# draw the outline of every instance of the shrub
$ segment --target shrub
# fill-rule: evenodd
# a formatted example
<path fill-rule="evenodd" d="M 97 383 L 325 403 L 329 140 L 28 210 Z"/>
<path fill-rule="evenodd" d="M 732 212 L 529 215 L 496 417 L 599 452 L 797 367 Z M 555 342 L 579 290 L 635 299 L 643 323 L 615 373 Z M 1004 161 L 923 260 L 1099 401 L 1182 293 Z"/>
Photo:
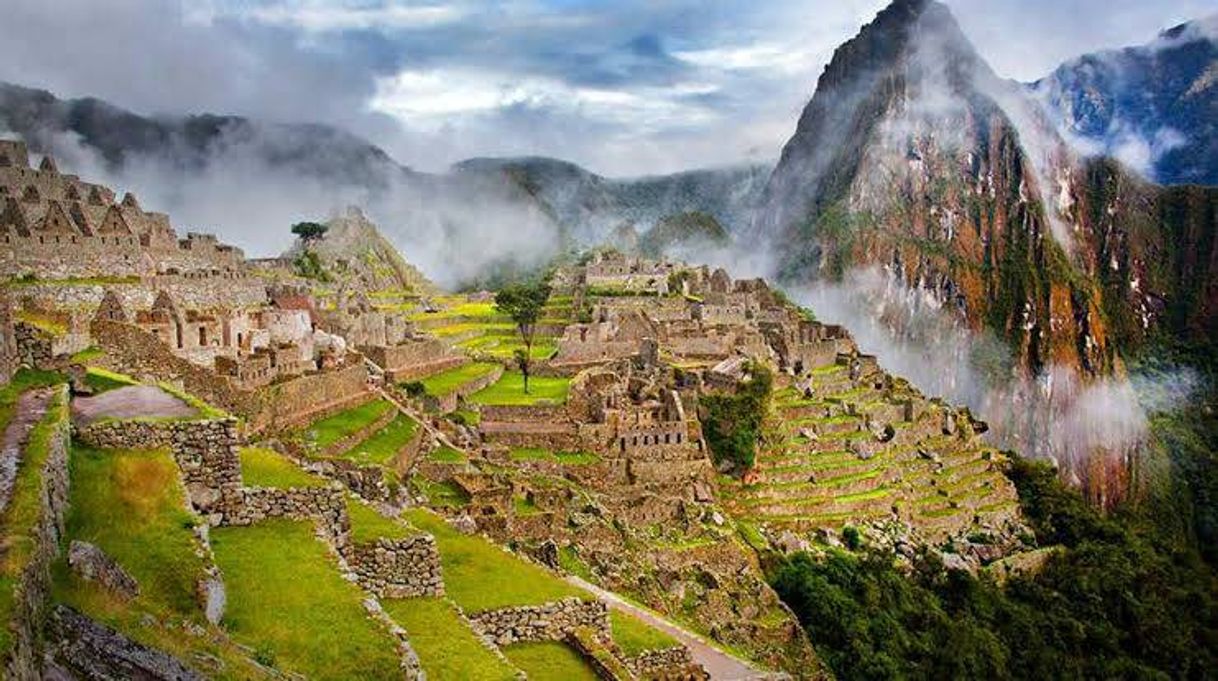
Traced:
<path fill-rule="evenodd" d="M 748 379 L 742 382 L 734 394 L 721 393 L 704 396 L 700 401 L 702 416 L 703 432 L 717 465 L 728 460 L 737 470 L 747 470 L 753 465 L 772 391 L 773 378 L 769 370 L 759 363 L 751 363 L 747 368 Z"/>

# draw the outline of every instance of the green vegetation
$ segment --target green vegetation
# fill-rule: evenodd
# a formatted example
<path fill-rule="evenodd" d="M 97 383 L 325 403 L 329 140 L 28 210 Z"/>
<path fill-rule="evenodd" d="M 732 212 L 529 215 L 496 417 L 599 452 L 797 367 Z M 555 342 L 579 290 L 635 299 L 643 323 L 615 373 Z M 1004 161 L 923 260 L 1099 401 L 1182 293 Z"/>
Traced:
<path fill-rule="evenodd" d="M 429 395 L 444 396 L 453 393 L 462 387 L 495 371 L 500 365 L 487 363 L 470 363 L 424 378 L 421 382 Z"/>
<path fill-rule="evenodd" d="M 19 310 L 14 313 L 15 319 L 30 325 L 39 330 L 52 336 L 60 336 L 65 335 L 68 331 L 67 326 L 58 318 L 41 312 L 29 310 Z"/>
<path fill-rule="evenodd" d="M 633 616 L 618 610 L 610 611 L 613 639 L 626 657 L 633 657 L 647 651 L 664 649 L 678 645 L 678 641 L 668 634 L 645 623 Z"/>
<path fill-rule="evenodd" d="M 738 469 L 746 470 L 752 467 L 762 432 L 762 426 L 768 410 L 772 389 L 773 378 L 768 369 L 758 363 L 750 363 L 748 370 L 749 379 L 740 385 L 735 394 L 710 394 L 699 400 L 704 435 L 717 464 L 724 461 L 731 461 Z"/>
<path fill-rule="evenodd" d="M 374 509 L 354 498 L 348 498 L 347 507 L 351 525 L 350 538 L 353 543 L 370 543 L 376 541 L 379 537 L 393 540 L 406 538 L 419 533 L 396 518 L 386 518 Z"/>
<path fill-rule="evenodd" d="M 462 679 L 468 681 L 512 681 L 515 677 L 515 671 L 484 647 L 447 601 L 436 598 L 416 598 L 405 600 L 384 600 L 383 605 L 389 616 L 407 631 L 412 646 L 419 656 L 424 672 L 432 679 Z"/>
<path fill-rule="evenodd" d="M 521 462 L 534 461 L 552 461 L 568 465 L 588 465 L 600 462 L 600 457 L 593 453 L 564 451 L 554 452 L 548 449 L 540 448 L 516 448 L 511 450 L 509 455 L 512 460 Z"/>
<path fill-rule="evenodd" d="M 302 278 L 308 279 L 323 283 L 327 283 L 333 280 L 324 267 L 318 255 L 313 251 L 309 250 L 305 250 L 296 257 L 293 261 L 293 268 L 295 273 Z"/>
<path fill-rule="evenodd" d="M 97 367 L 87 367 L 85 381 L 95 394 L 100 394 L 115 389 L 139 384 L 137 381 L 129 376 Z"/>
<path fill-rule="evenodd" d="M 445 445 L 441 445 L 432 451 L 429 458 L 433 461 L 441 463 L 458 464 L 463 464 L 468 462 L 468 458 L 464 452 Z"/>
<path fill-rule="evenodd" d="M 469 401 L 476 404 L 499 406 L 512 405 L 516 406 L 549 403 L 561 404 L 566 402 L 570 386 L 570 378 L 537 376 L 527 379 L 531 391 L 525 392 L 523 388 L 526 380 L 522 374 L 517 372 L 506 372 L 496 383 L 470 396 Z"/>
<path fill-rule="evenodd" d="M 891 555 L 833 553 L 819 561 L 803 553 L 780 562 L 771 574 L 774 588 L 796 612 L 825 661 L 841 679 L 888 678 L 917 670 L 917 676 L 932 678 L 1199 678 L 1218 666 L 1218 584 L 1195 550 L 1181 547 L 1134 516 L 1105 517 L 1089 506 L 1077 492 L 1063 486 L 1049 465 L 1016 459 L 1010 473 L 1018 488 L 1025 515 L 1042 546 L 1060 545 L 1037 574 L 1013 576 L 1004 587 L 959 571 L 947 571 L 931 555 L 917 559 L 912 572 L 897 568 Z"/>
<path fill-rule="evenodd" d="M 243 481 L 246 486 L 279 489 L 324 487 L 329 484 L 325 479 L 310 473 L 302 469 L 286 457 L 271 449 L 258 447 L 246 447 L 239 451 Z"/>
<path fill-rule="evenodd" d="M 230 417 L 228 413 L 211 405 L 199 398 L 187 392 L 168 382 L 159 382 L 157 385 L 161 390 L 181 400 L 198 412 L 195 418 L 202 419 L 218 419 Z"/>
<path fill-rule="evenodd" d="M 468 612 L 473 613 L 506 607 L 547 603 L 571 596 L 587 597 L 587 593 L 568 584 L 541 568 L 518 559 L 480 536 L 467 536 L 458 532 L 433 513 L 420 509 L 409 509 L 405 514 L 408 521 L 417 528 L 433 534 L 440 552 L 446 592 L 455 602 Z"/>
<path fill-rule="evenodd" d="M 595 681 L 599 679 L 592 669 L 574 649 L 560 642 L 542 642 L 538 643 L 519 643 L 506 647 L 503 652 L 514 665 L 524 671 L 530 681 Z"/>
<path fill-rule="evenodd" d="M 306 435 L 317 448 L 324 449 L 373 424 L 387 412 L 395 407 L 387 401 L 377 399 L 333 415 L 315 422 L 306 430 Z"/>
<path fill-rule="evenodd" d="M 307 221 L 295 223 L 291 228 L 291 233 L 299 237 L 302 242 L 311 242 L 322 238 L 328 230 L 328 226 L 320 223 Z"/>
<path fill-rule="evenodd" d="M 358 464 L 388 465 L 416 435 L 420 426 L 415 420 L 405 414 L 399 413 L 390 423 L 341 456 Z"/>
<path fill-rule="evenodd" d="M 427 497 L 427 501 L 430 506 L 438 508 L 461 508 L 468 504 L 470 500 L 461 488 L 451 481 L 433 482 L 421 476 L 414 476 L 411 483 Z"/>
<path fill-rule="evenodd" d="M 7 385 L 0 386 L 0 433 L 6 428 L 12 417 L 16 405 L 22 393 L 35 388 L 44 387 L 66 382 L 67 378 L 64 374 L 57 372 L 45 371 L 22 368 L 15 374 Z"/>
<path fill-rule="evenodd" d="M 51 452 L 52 438 L 68 420 L 67 391 L 61 387 L 53 397 L 42 420 L 32 428 L 13 484 L 11 500 L 0 522 L 0 537 L 4 538 L 4 553 L 0 560 L 0 624 L 0 651 L 7 653 L 12 644 L 11 633 L 8 626 L 14 609 L 15 585 L 31 559 L 36 540 L 37 526 L 44 494 L 42 470 Z"/>
<path fill-rule="evenodd" d="M 192 529 L 197 520 L 184 506 L 185 493 L 180 483 L 177 467 L 168 451 L 99 450 L 74 445 L 71 455 L 71 506 L 67 522 L 67 536 L 97 545 L 133 576 L 140 585 L 141 599 L 163 606 L 179 615 L 195 617 L 202 616 L 195 598 L 195 582 L 203 574 L 204 562 L 195 554 L 196 544 Z"/>
<path fill-rule="evenodd" d="M 273 519 L 252 526 L 215 528 L 211 534 L 213 549 L 228 590 L 228 603 L 223 622 L 236 640 L 255 649 L 258 658 L 279 668 L 317 679 L 391 678 L 401 675 L 395 640 L 377 623 L 369 618 L 361 605 L 364 596 L 359 587 L 343 579 L 325 546 L 314 537 L 312 523 Z"/>
<path fill-rule="evenodd" d="M 495 297 L 495 307 L 499 312 L 508 316 L 516 326 L 524 347 L 515 351 L 513 355 L 522 377 L 523 393 L 528 394 L 531 364 L 533 359 L 532 353 L 537 324 L 545 307 L 552 289 L 546 281 L 539 283 L 517 283 L 506 286 L 499 290 Z"/>

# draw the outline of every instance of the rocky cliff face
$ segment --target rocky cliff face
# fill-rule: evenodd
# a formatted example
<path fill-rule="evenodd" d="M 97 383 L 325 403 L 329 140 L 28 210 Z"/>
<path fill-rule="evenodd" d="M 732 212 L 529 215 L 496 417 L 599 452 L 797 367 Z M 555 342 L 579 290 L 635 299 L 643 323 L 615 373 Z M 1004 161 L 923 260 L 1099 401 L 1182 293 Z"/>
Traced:
<path fill-rule="evenodd" d="M 1166 31 L 1148 44 L 1121 50 L 1089 54 L 1067 62 L 1031 87 L 1065 135 L 1085 150 L 1115 156 L 1155 180 L 1167 184 L 1218 184 L 1218 14 L 1208 19 L 1181 25 Z"/>
<path fill-rule="evenodd" d="M 854 268 L 875 266 L 905 285 L 929 292 L 973 329 L 990 328 L 1008 342 L 1024 375 L 1037 376 L 1057 366 L 1095 377 L 1121 371 L 1118 349 L 1137 345 L 1162 327 L 1204 334 L 1211 326 L 1210 255 L 1213 231 L 1212 192 L 1198 189 L 1167 190 L 1139 181 L 1116 163 L 1081 159 L 1072 152 L 1043 113 L 1019 85 L 999 79 L 973 49 L 944 5 L 924 0 L 897 0 L 836 52 L 768 184 L 754 229 L 773 242 L 782 273 L 790 280 L 837 277 Z"/>
<path fill-rule="evenodd" d="M 326 233 L 319 238 L 307 240 L 300 239 L 284 254 L 284 258 L 295 259 L 307 251 L 316 255 L 325 271 L 336 280 L 355 286 L 364 292 L 391 291 L 416 294 L 430 294 L 436 291 L 434 284 L 402 255 L 381 233 L 379 229 L 358 208 L 352 207 L 326 221 Z"/>

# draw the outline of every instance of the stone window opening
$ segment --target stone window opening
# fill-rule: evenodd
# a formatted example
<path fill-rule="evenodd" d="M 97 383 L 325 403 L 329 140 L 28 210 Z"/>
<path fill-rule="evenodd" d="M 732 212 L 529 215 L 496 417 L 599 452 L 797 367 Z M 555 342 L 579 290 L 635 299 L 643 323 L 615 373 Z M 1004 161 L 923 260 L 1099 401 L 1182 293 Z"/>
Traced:
<path fill-rule="evenodd" d="M 206 327 L 200 326 L 198 330 L 198 341 L 200 347 L 207 347 L 207 334 Z"/>

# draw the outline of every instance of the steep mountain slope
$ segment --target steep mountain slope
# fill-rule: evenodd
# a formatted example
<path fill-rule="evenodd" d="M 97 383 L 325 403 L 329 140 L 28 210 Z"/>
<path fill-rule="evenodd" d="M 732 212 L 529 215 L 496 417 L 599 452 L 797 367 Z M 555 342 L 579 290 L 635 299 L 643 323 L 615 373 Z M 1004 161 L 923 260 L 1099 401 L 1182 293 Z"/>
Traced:
<path fill-rule="evenodd" d="M 1064 64 L 1031 87 L 1067 137 L 1078 141 L 1085 150 L 1116 156 L 1160 182 L 1170 184 L 1193 183 L 1218 185 L 1218 15 L 1205 20 L 1188 23 L 1172 28 L 1145 45 L 1120 50 L 1085 55 Z"/>
<path fill-rule="evenodd" d="M 416 294 L 433 294 L 437 289 L 415 266 L 406 261 L 398 250 L 382 235 L 377 227 L 357 208 L 353 207 L 325 222 L 326 230 L 321 237 L 308 239 L 300 238 L 284 255 L 286 259 L 296 260 L 306 253 L 315 254 L 321 267 L 333 278 L 343 283 L 351 284 L 366 292 L 390 292 Z"/>
<path fill-rule="evenodd" d="M 769 166 L 751 165 L 718 169 L 696 170 L 664 176 L 618 179 L 605 178 L 574 164 L 555 159 L 532 157 L 513 159 L 479 158 L 465 161 L 454 167 L 458 173 L 484 176 L 501 174 L 511 178 L 548 206 L 577 242 L 587 244 L 599 243 L 624 222 L 633 222 L 642 231 L 671 215 L 693 211 L 702 211 L 712 216 L 732 233 L 746 226 L 770 170 Z"/>

